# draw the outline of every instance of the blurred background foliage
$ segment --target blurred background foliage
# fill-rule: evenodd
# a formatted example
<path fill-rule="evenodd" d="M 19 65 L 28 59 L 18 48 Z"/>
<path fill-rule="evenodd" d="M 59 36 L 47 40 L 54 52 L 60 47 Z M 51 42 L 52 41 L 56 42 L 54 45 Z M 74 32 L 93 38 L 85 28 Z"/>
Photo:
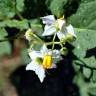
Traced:
<path fill-rule="evenodd" d="M 68 23 L 70 23 L 73 25 L 77 35 L 77 37 L 76 41 L 71 44 L 72 48 L 70 46 L 69 48 L 70 50 L 67 59 L 70 60 L 69 58 L 71 58 L 73 69 L 74 67 L 75 73 L 74 77 L 72 81 L 72 82 L 78 86 L 79 90 L 80 96 L 96 96 L 96 41 L 95 43 L 96 35 L 96 0 L 0 0 L 0 89 L 2 94 L 2 90 L 7 90 L 6 87 L 8 85 L 13 86 L 9 84 L 9 80 L 8 77 L 17 67 L 22 65 L 23 64 L 27 65 L 26 64 L 30 61 L 27 51 L 28 43 L 25 39 L 24 34 L 27 29 L 30 28 L 34 29 L 37 33 L 39 37 L 43 30 L 42 24 L 40 18 L 41 17 L 46 15 L 53 14 L 58 18 L 62 16 L 64 14 L 65 17 Z M 74 95 L 70 95 L 67 96 L 77 96 L 79 95 Z M 5 96 L 8 96 L 8 94 L 6 92 Z M 13 96 L 15 95 L 10 94 L 9 96 Z M 8 82 L 7 84 L 4 82 Z M 21 96 L 25 96 L 27 95 L 23 95 Z M 69 66 L 67 67 L 70 67 L 70 63 Z M 33 95 L 28 95 L 31 96 Z M 56 96 L 58 95 L 53 95 Z"/>

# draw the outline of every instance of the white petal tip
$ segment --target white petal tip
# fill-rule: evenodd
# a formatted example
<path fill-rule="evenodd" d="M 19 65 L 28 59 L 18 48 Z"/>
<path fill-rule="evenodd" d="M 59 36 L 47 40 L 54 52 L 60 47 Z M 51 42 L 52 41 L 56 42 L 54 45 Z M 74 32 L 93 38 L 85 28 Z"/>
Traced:
<path fill-rule="evenodd" d="M 29 69 L 27 65 L 26 67 L 26 70 L 30 70 L 30 67 Z"/>
<path fill-rule="evenodd" d="M 46 36 L 47 35 L 43 33 L 42 36 Z"/>
<path fill-rule="evenodd" d="M 41 83 L 43 83 L 45 76 L 41 77 L 43 76 L 40 77 L 39 75 L 38 77 Z"/>
<path fill-rule="evenodd" d="M 44 80 L 40 80 L 40 81 L 42 84 Z"/>
<path fill-rule="evenodd" d="M 30 65 L 29 63 L 26 67 L 26 70 L 32 70 Z"/>

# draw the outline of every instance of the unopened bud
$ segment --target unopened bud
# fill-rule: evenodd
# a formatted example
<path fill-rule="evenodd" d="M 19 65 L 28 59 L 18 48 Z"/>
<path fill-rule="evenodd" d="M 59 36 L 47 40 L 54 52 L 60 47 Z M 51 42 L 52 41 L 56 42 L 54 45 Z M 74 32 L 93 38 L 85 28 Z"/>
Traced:
<path fill-rule="evenodd" d="M 25 34 L 26 39 L 29 41 L 33 40 L 32 39 L 32 35 L 33 35 L 32 29 L 28 29 Z"/>
<path fill-rule="evenodd" d="M 66 56 L 68 53 L 68 49 L 64 47 L 65 48 L 61 48 L 60 50 L 61 54 Z"/>

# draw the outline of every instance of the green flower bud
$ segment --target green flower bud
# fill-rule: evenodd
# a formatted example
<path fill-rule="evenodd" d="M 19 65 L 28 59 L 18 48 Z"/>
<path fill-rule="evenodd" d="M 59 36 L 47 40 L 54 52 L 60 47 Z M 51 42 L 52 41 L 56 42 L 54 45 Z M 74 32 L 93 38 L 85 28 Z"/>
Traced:
<path fill-rule="evenodd" d="M 68 49 L 65 47 L 64 47 L 60 49 L 60 53 L 65 56 L 68 54 Z"/>
<path fill-rule="evenodd" d="M 71 42 L 75 40 L 76 39 L 73 35 L 69 34 L 66 35 L 66 40 L 67 42 Z"/>
<path fill-rule="evenodd" d="M 25 34 L 26 39 L 29 41 L 33 40 L 32 39 L 33 33 L 31 29 L 28 29 Z"/>

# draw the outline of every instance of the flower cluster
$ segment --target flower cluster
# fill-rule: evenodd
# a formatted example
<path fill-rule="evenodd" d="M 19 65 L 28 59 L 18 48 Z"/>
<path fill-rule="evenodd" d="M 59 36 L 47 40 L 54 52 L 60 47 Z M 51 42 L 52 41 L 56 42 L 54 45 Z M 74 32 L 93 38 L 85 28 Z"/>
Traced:
<path fill-rule="evenodd" d="M 42 83 L 45 77 L 45 73 L 47 69 L 57 68 L 56 67 L 56 63 L 62 59 L 62 55 L 65 55 L 66 51 L 67 53 L 67 48 L 64 46 L 66 42 L 70 42 L 74 40 L 75 37 L 76 39 L 76 35 L 73 28 L 71 24 L 67 26 L 66 23 L 65 19 L 64 21 L 64 15 L 62 18 L 56 19 L 55 19 L 54 15 L 47 15 L 49 16 L 41 17 L 41 18 L 43 22 L 44 26 L 44 32 L 42 33 L 42 37 L 49 36 L 53 35 L 53 38 L 51 42 L 46 42 L 40 38 L 39 37 L 39 36 L 34 33 L 36 32 L 32 32 L 32 29 L 28 29 L 25 34 L 26 39 L 30 42 L 31 42 L 30 45 L 31 43 L 31 48 L 29 50 L 29 55 L 32 60 L 26 67 L 26 70 L 33 70 L 36 74 Z M 35 41 L 35 45 L 33 46 L 41 44 L 43 46 L 38 49 L 40 50 L 37 50 L 32 46 L 34 43 Z M 57 50 L 55 47 L 55 44 L 57 44 L 61 46 L 61 48 Z M 49 49 L 47 46 L 50 45 L 53 47 Z M 57 37 L 57 41 L 56 39 Z M 36 41 L 37 39 L 37 43 Z"/>

